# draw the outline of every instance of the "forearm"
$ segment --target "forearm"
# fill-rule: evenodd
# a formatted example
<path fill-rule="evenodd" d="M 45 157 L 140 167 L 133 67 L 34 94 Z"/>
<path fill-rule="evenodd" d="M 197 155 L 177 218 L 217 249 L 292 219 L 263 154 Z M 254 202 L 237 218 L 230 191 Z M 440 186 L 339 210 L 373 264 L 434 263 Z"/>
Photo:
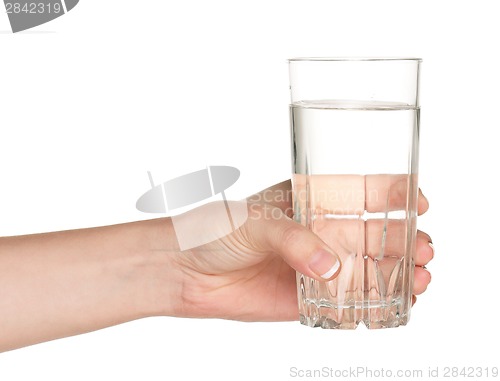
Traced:
<path fill-rule="evenodd" d="M 159 219 L 104 227 L 26 236 L 0 238 L 0 351 L 11 349 L 40 342 L 87 332 L 139 318 L 161 314 L 178 315 L 181 283 L 177 282 L 179 275 L 175 262 L 175 240 L 169 220 Z"/>

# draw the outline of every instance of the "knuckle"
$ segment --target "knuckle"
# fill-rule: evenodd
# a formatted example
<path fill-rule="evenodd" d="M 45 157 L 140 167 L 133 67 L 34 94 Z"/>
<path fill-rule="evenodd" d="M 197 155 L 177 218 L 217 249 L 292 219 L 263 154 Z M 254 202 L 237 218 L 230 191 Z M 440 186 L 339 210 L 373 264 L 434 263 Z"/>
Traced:
<path fill-rule="evenodd" d="M 290 225 L 284 229 L 281 234 L 280 241 L 282 246 L 287 247 L 291 247 L 295 246 L 299 243 L 302 238 L 302 233 L 301 229 L 297 226 Z"/>

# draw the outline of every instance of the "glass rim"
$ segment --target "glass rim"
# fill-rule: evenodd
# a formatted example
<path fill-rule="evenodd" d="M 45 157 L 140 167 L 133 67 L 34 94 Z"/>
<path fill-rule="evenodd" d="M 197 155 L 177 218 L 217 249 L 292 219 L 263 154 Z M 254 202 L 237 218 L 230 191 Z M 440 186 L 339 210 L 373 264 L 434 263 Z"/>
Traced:
<path fill-rule="evenodd" d="M 410 57 L 296 57 L 288 59 L 288 63 L 295 62 L 316 62 L 320 61 L 343 62 L 368 61 L 409 61 L 422 62 L 422 58 Z"/>

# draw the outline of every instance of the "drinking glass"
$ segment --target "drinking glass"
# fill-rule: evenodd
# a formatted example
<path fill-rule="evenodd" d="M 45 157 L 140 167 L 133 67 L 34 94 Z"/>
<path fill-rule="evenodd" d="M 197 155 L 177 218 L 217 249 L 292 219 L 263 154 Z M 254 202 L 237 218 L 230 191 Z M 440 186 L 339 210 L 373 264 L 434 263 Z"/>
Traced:
<path fill-rule="evenodd" d="M 295 220 L 317 234 L 341 258 L 341 270 L 336 279 L 327 282 L 319 281 L 297 273 L 298 302 L 301 323 L 311 327 L 354 329 L 361 321 L 369 328 L 396 327 L 408 323 L 411 308 L 416 234 L 419 119 L 418 83 L 421 58 L 295 58 L 289 60 L 291 100 L 290 109 L 293 175 L 293 204 Z"/>

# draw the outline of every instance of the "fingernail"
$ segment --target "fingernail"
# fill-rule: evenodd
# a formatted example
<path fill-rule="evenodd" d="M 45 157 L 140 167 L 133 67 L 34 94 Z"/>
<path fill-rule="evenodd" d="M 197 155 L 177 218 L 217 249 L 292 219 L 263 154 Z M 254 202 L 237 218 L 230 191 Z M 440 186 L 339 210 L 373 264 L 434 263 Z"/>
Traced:
<path fill-rule="evenodd" d="M 432 250 L 432 258 L 434 257 L 435 251 L 434 246 L 432 242 L 429 242 L 428 244 Z"/>
<path fill-rule="evenodd" d="M 313 255 L 311 259 L 309 264 L 309 268 L 316 274 L 325 280 L 329 279 L 337 272 L 340 267 L 340 260 L 333 254 L 325 250 L 320 250 Z"/>

